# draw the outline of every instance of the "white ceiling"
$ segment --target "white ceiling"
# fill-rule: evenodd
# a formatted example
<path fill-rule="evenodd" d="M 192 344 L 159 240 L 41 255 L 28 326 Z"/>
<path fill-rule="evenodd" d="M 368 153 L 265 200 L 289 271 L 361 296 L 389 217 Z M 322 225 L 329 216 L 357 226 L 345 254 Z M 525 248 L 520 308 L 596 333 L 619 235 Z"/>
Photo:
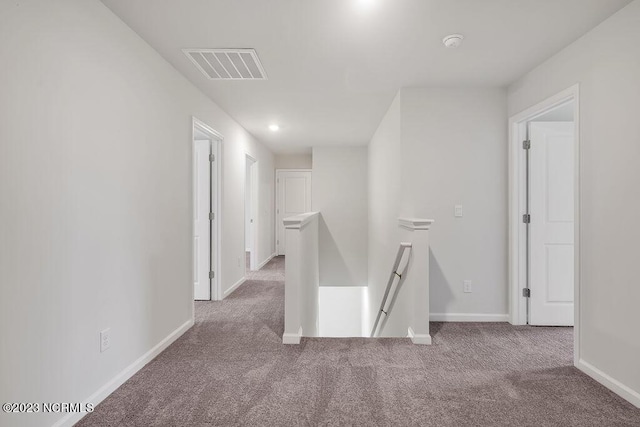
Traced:
<path fill-rule="evenodd" d="M 300 152 L 317 145 L 367 144 L 398 89 L 413 86 L 506 86 L 626 5 L 630 0 L 287 0 L 102 0 L 105 4 L 176 68 L 250 132 L 276 152 Z M 270 79 L 262 81 L 214 81 L 206 79 L 182 52 L 182 48 L 255 48 Z M 465 35 L 464 45 L 454 50 L 444 48 L 440 40 L 451 32 Z M 270 132 L 267 125 L 278 122 L 281 131 Z"/>

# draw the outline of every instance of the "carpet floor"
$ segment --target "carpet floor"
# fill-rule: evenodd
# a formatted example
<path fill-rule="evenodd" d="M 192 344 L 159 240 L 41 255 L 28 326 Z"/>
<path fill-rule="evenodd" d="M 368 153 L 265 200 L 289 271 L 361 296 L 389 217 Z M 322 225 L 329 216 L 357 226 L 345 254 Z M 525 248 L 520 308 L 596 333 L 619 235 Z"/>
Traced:
<path fill-rule="evenodd" d="M 286 346 L 281 343 L 284 311 L 283 258 L 277 257 L 258 272 L 251 272 L 250 279 L 222 302 L 196 302 L 196 325 L 100 404 L 77 426 L 492 426 L 640 426 L 640 411 L 572 366 L 572 328 L 516 327 L 502 323 L 432 323 L 433 346 L 413 346 L 408 339 L 307 338 L 298 346 Z"/>

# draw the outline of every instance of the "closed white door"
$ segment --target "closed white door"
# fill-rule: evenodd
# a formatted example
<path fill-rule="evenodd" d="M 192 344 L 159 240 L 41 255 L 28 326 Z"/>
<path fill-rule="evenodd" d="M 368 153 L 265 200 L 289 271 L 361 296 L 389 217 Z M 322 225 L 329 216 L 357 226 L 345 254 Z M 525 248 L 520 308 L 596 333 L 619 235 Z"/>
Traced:
<path fill-rule="evenodd" d="M 194 141 L 194 256 L 194 300 L 211 300 L 211 280 L 209 275 L 211 268 L 211 223 L 209 215 L 211 211 L 211 164 L 210 160 L 211 144 L 209 140 Z"/>
<path fill-rule="evenodd" d="M 529 184 L 530 220 L 529 229 L 530 273 L 529 324 L 536 325 L 572 326 L 574 321 L 574 152 L 575 142 L 573 122 L 531 122 L 529 126 L 529 139 L 531 143 L 529 151 Z"/>
<path fill-rule="evenodd" d="M 282 219 L 311 211 L 311 170 L 297 170 L 293 171 L 281 170 L 276 171 L 278 198 L 276 214 L 277 224 L 277 255 L 285 255 L 286 251 L 285 242 L 285 231 Z"/>

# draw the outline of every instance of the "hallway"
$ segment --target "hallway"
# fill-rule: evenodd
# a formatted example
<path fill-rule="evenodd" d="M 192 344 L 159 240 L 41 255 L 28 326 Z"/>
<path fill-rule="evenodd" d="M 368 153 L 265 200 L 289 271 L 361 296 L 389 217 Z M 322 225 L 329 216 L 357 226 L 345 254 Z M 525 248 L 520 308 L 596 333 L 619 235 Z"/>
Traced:
<path fill-rule="evenodd" d="M 196 302 L 196 325 L 116 391 L 80 422 L 78 426 L 96 426 L 323 425 L 408 425 L 437 426 L 520 425 L 630 426 L 640 424 L 640 411 L 572 367 L 572 329 L 515 327 L 505 323 L 432 323 L 433 346 L 414 346 L 406 339 L 304 339 L 300 346 L 282 346 L 284 257 L 276 257 L 222 302 Z"/>

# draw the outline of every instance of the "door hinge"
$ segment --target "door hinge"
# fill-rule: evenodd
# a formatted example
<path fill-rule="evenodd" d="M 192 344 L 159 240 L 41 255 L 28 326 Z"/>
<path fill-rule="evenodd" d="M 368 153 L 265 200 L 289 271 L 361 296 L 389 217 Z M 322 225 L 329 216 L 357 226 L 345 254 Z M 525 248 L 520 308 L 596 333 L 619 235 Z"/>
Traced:
<path fill-rule="evenodd" d="M 531 141 L 529 140 L 524 140 L 523 143 L 523 149 L 527 150 L 531 148 Z"/>
<path fill-rule="evenodd" d="M 214 154 L 210 154 L 209 156 L 209 160 L 210 162 L 214 162 L 215 160 L 215 156 Z"/>
<path fill-rule="evenodd" d="M 530 214 L 524 214 L 523 217 L 523 223 L 528 224 L 531 222 L 531 218 Z"/>
<path fill-rule="evenodd" d="M 215 274 L 214 271 L 210 271 L 209 274 L 209 278 L 211 279 L 215 278 Z"/>
<path fill-rule="evenodd" d="M 531 292 L 529 288 L 524 288 L 523 287 L 522 292 L 523 297 L 528 298 L 530 298 L 531 294 Z"/>
<path fill-rule="evenodd" d="M 279 214 L 279 209 L 277 209 L 277 213 Z"/>
<path fill-rule="evenodd" d="M 209 220 L 211 221 L 215 220 L 215 213 L 211 212 L 209 214 Z"/>
<path fill-rule="evenodd" d="M 279 244 L 279 240 L 277 240 L 277 244 Z"/>

